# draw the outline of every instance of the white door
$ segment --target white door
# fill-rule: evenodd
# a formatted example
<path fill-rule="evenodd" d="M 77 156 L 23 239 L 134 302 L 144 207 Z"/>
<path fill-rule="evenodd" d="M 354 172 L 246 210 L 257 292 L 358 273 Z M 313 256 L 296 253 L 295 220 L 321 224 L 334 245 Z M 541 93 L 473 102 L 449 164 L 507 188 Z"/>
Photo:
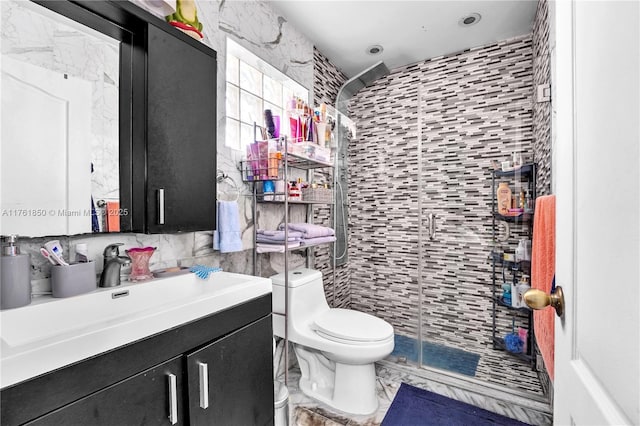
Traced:
<path fill-rule="evenodd" d="M 640 424 L 640 302 L 639 197 L 640 56 L 639 1 L 560 1 L 552 2 L 551 25 L 552 70 L 555 67 L 553 100 L 554 156 L 553 169 L 557 207 L 556 283 L 565 289 L 566 312 L 563 320 L 556 318 L 554 425 Z"/>

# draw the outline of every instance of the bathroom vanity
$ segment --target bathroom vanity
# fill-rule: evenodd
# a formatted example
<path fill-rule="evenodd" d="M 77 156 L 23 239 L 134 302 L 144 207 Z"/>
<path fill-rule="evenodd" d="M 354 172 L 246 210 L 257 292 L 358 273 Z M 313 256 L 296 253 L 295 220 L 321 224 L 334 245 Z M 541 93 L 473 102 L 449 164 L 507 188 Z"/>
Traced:
<path fill-rule="evenodd" d="M 203 281 L 189 274 L 107 289 L 65 299 L 42 299 L 26 307 L 0 312 L 2 324 L 1 395 L 1 424 L 88 424 L 95 425 L 138 424 L 241 424 L 264 425 L 273 423 L 273 394 L 271 281 L 263 278 L 220 272 Z"/>

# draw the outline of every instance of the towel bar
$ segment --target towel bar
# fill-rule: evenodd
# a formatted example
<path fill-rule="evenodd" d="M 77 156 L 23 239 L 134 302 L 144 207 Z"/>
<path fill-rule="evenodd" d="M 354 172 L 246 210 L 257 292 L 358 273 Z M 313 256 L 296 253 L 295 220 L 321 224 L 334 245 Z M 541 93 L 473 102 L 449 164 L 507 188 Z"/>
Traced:
<path fill-rule="evenodd" d="M 240 189 L 236 183 L 234 179 L 229 176 L 224 172 L 218 168 L 216 176 L 216 180 L 219 184 L 220 183 L 226 180 L 229 180 L 235 191 L 235 198 L 232 200 L 227 200 L 230 201 L 236 201 L 239 199 L 240 193 Z M 221 194 L 216 194 L 216 199 L 220 200 L 219 199 L 219 195 Z"/>

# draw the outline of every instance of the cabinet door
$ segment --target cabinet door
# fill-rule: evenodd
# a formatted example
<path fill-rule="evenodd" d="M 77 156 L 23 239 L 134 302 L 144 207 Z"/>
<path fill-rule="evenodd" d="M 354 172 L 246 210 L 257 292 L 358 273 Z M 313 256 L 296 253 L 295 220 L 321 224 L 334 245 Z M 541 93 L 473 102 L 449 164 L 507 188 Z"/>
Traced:
<path fill-rule="evenodd" d="M 227 426 L 264 425 L 273 424 L 274 396 L 273 391 L 272 320 L 270 315 L 188 355 L 187 360 L 189 411 L 189 425 L 223 425 Z"/>
<path fill-rule="evenodd" d="M 204 46 L 195 46 L 160 28 L 148 24 L 147 82 L 147 232 L 154 233 L 185 231 L 213 230 L 215 225 L 216 204 L 216 52 Z"/>
<path fill-rule="evenodd" d="M 158 425 L 185 424 L 184 419 L 182 383 L 182 355 L 88 396 L 39 418 L 27 424 L 32 425 L 85 425 L 100 426 L 153 424 Z"/>

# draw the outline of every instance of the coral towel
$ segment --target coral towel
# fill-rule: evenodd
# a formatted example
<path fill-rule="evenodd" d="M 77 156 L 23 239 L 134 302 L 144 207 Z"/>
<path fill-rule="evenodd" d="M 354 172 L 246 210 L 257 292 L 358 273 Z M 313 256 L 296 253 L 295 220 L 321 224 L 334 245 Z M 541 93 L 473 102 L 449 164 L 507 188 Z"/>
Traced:
<path fill-rule="evenodd" d="M 535 209 L 533 232 L 531 271 L 532 288 L 541 290 L 548 294 L 551 292 L 553 279 L 555 274 L 555 222 L 556 200 L 555 195 L 537 197 Z M 535 337 L 549 375 L 550 379 L 554 380 L 554 332 L 555 310 L 549 307 L 542 310 L 533 311 Z"/>

